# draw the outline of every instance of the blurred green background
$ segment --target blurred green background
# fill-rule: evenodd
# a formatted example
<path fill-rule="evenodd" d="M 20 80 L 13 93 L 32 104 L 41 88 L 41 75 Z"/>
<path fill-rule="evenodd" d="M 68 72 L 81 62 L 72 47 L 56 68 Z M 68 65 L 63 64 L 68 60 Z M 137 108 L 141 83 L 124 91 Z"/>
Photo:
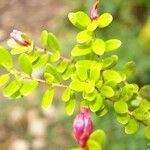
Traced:
<path fill-rule="evenodd" d="M 69 148 L 77 145 L 71 133 L 72 129 L 71 128 L 74 116 L 70 117 L 66 116 L 64 112 L 64 105 L 61 101 L 60 96 L 62 89 L 56 89 L 57 93 L 52 107 L 45 111 L 41 109 L 40 104 L 42 94 L 46 87 L 42 86 L 31 95 L 23 99 L 17 100 L 9 100 L 0 95 L 0 150 L 31 150 L 29 149 L 38 150 L 68 150 Z M 73 47 L 75 40 L 75 36 L 78 31 L 70 24 L 67 18 L 68 12 L 82 10 L 88 13 L 94 0 L 44 0 L 40 1 L 34 0 L 0 0 L 0 45 L 6 46 L 6 42 L 9 37 L 9 34 L 14 28 L 28 33 L 36 41 L 37 45 L 40 45 L 39 39 L 40 33 L 44 28 L 56 34 L 61 42 L 63 50 L 63 55 L 69 56 L 71 48 Z M 141 86 L 145 84 L 150 84 L 150 0 L 100 0 L 100 6 L 99 13 L 109 12 L 113 15 L 114 19 L 113 23 L 108 27 L 102 30 L 97 31 L 97 36 L 105 39 L 116 38 L 120 39 L 123 43 L 121 49 L 113 53 L 120 55 L 120 61 L 118 64 L 117 69 L 121 68 L 124 63 L 130 60 L 134 60 L 137 65 L 137 71 L 134 77 L 129 81 L 138 83 Z M 115 121 L 115 115 L 111 109 L 110 112 L 104 118 L 97 118 L 93 113 L 93 119 L 95 124 L 95 128 L 101 128 L 106 131 L 108 138 L 107 143 L 105 146 L 104 150 L 144 150 L 146 149 L 142 126 L 140 131 L 135 135 L 125 135 L 123 127 Z"/>

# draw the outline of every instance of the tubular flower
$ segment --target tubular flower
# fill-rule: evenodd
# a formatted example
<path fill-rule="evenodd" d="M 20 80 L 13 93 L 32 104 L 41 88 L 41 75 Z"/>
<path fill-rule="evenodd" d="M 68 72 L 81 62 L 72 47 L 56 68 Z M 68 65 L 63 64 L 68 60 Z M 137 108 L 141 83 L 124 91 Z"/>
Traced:
<path fill-rule="evenodd" d="M 27 36 L 23 33 L 22 32 L 17 30 L 13 30 L 13 31 L 10 35 L 12 39 L 14 39 L 16 43 L 21 44 L 19 45 L 28 46 L 32 44 L 30 42 L 29 39 L 27 39 Z"/>
<path fill-rule="evenodd" d="M 98 9 L 99 1 L 97 1 L 93 4 L 90 14 L 91 19 L 94 20 L 98 19 L 99 15 L 98 13 Z"/>
<path fill-rule="evenodd" d="M 86 143 L 89 137 L 93 130 L 93 125 L 90 115 L 90 110 L 88 108 L 84 107 L 83 107 L 80 112 L 76 117 L 73 124 L 73 132 L 76 139 L 81 147 L 86 147 Z"/>

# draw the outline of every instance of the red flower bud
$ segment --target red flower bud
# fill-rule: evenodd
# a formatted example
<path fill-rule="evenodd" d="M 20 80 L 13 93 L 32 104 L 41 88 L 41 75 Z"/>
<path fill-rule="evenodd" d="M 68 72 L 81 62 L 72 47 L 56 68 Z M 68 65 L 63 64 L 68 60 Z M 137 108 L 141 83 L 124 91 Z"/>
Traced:
<path fill-rule="evenodd" d="M 98 19 L 99 15 L 98 13 L 98 9 L 99 1 L 96 1 L 92 7 L 90 15 L 91 19 L 94 20 Z"/>
<path fill-rule="evenodd" d="M 90 115 L 90 110 L 88 108 L 84 107 L 83 107 L 80 112 L 76 117 L 73 124 L 73 132 L 75 136 L 76 139 L 81 147 L 86 147 L 86 143 L 89 137 L 93 130 L 93 125 Z"/>
<path fill-rule="evenodd" d="M 19 45 L 27 46 L 31 45 L 30 41 L 28 40 L 25 34 L 20 31 L 16 30 L 13 30 L 13 31 L 10 35 L 12 39 L 14 39 L 16 43 L 21 44 Z"/>

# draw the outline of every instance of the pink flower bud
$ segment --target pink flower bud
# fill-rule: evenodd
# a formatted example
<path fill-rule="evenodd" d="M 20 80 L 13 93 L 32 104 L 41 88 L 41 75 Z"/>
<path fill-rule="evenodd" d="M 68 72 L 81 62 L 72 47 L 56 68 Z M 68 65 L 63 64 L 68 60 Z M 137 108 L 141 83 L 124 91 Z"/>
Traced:
<path fill-rule="evenodd" d="M 16 30 L 13 30 L 13 31 L 10 35 L 12 39 L 14 39 L 16 43 L 21 44 L 19 45 L 27 46 L 31 45 L 30 41 L 28 40 L 25 34 L 20 31 Z"/>
<path fill-rule="evenodd" d="M 93 125 L 90 115 L 90 110 L 88 108 L 84 107 L 83 107 L 80 112 L 76 117 L 73 124 L 73 132 L 75 136 L 76 139 L 81 147 L 86 147 L 86 143 L 89 137 L 93 130 Z"/>
<path fill-rule="evenodd" d="M 98 9 L 99 1 L 96 1 L 92 7 L 90 15 L 91 19 L 94 20 L 98 19 L 99 15 L 98 13 Z"/>

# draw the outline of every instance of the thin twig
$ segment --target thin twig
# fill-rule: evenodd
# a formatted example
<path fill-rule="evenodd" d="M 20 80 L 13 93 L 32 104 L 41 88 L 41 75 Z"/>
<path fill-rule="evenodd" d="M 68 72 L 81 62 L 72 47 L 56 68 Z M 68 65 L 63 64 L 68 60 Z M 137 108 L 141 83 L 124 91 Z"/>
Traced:
<path fill-rule="evenodd" d="M 53 54 L 53 53 L 49 51 L 47 51 L 43 49 L 36 47 L 37 51 L 44 53 L 46 53 L 50 55 L 51 57 Z M 63 60 L 70 62 L 71 60 L 69 58 L 62 56 L 60 56 L 60 59 Z"/>
<path fill-rule="evenodd" d="M 55 87 L 60 87 L 67 88 L 69 86 L 62 84 L 52 83 L 52 86 Z M 33 80 L 35 80 L 41 83 L 46 83 L 46 81 L 41 79 L 33 78 Z M 30 79 L 31 79 L 31 78 L 30 77 Z"/>
<path fill-rule="evenodd" d="M 56 87 L 60 87 L 67 88 L 68 86 L 63 84 L 59 84 L 53 83 L 52 86 Z"/>

